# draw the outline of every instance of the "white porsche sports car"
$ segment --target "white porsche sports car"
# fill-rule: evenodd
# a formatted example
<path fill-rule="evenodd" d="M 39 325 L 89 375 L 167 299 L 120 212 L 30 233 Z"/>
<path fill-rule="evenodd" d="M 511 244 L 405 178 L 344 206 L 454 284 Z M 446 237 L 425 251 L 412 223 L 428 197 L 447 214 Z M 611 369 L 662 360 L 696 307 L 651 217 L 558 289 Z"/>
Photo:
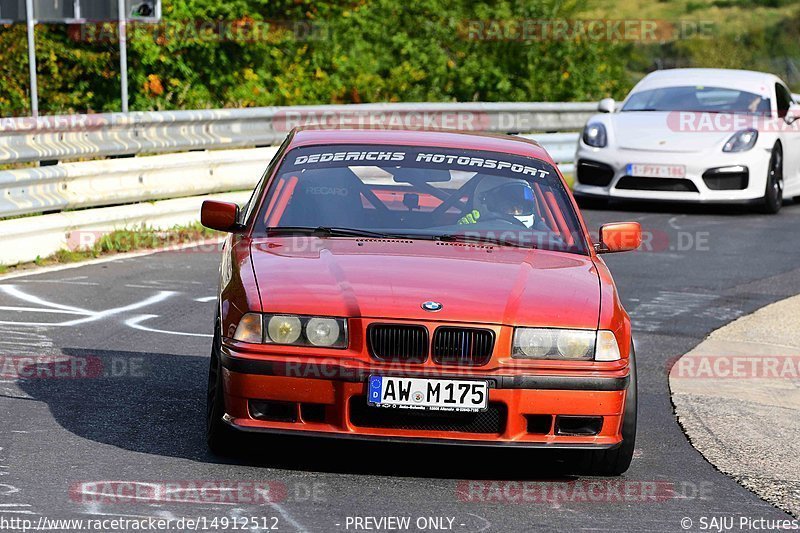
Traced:
<path fill-rule="evenodd" d="M 718 69 L 674 69 L 654 72 L 641 79 L 618 108 L 612 99 L 601 100 L 596 114 L 587 122 L 578 144 L 574 193 L 581 203 L 603 203 L 612 198 L 664 201 L 755 204 L 764 212 L 775 213 L 780 209 L 783 199 L 800 195 L 800 120 L 800 109 L 783 81 L 771 74 L 747 71 Z"/>

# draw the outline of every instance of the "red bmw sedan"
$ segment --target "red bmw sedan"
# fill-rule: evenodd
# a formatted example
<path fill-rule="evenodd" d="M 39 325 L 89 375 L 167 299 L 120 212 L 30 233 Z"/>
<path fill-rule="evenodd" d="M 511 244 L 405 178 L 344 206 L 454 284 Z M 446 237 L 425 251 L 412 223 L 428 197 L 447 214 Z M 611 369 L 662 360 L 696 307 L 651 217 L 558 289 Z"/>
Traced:
<path fill-rule="evenodd" d="M 245 207 L 207 200 L 202 207 L 202 223 L 228 233 L 221 262 L 219 298 L 208 384 L 207 438 L 213 453 L 234 453 L 247 432 L 319 437 L 460 445 L 574 449 L 582 456 L 583 469 L 595 474 L 618 475 L 631 463 L 636 431 L 636 374 L 630 323 L 601 254 L 636 249 L 642 240 L 638 222 L 603 225 L 594 244 L 570 192 L 552 159 L 537 143 L 514 137 L 439 131 L 297 129 L 291 132 L 266 170 Z"/>

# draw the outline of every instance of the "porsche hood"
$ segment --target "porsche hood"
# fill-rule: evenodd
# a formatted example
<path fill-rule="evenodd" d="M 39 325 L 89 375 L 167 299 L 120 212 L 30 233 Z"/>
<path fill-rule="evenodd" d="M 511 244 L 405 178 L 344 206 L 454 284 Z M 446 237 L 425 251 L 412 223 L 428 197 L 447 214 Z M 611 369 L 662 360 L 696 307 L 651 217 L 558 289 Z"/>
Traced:
<path fill-rule="evenodd" d="M 696 153 L 707 151 L 715 146 L 724 144 L 736 131 L 709 131 L 699 121 L 703 120 L 701 114 L 689 113 L 684 117 L 679 113 L 671 112 L 621 112 L 607 116 L 612 130 L 609 135 L 614 139 L 617 148 L 653 152 Z"/>

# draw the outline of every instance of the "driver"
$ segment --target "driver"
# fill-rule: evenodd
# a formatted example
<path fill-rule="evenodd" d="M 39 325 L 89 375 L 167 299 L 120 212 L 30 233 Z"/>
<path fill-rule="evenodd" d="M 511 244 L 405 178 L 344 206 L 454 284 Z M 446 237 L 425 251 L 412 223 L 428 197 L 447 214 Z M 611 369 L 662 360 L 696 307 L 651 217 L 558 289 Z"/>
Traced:
<path fill-rule="evenodd" d="M 488 177 L 478 184 L 475 191 L 473 210 L 459 220 L 457 224 L 475 224 L 481 217 L 485 219 L 498 218 L 507 220 L 512 217 L 518 220 L 527 228 L 532 228 L 535 221 L 535 203 L 533 190 L 527 181 L 514 179 Z"/>

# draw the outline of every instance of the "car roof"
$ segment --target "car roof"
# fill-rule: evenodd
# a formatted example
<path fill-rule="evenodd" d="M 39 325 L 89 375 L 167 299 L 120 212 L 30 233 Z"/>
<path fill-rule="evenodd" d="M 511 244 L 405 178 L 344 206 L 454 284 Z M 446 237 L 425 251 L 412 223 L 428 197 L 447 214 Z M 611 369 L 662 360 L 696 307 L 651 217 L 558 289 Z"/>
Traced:
<path fill-rule="evenodd" d="M 292 132 L 293 136 L 289 148 L 293 148 L 301 146 L 343 144 L 424 146 L 489 151 L 536 158 L 555 166 L 554 161 L 542 146 L 534 140 L 508 135 L 492 134 L 455 130 L 431 130 L 346 128 L 322 129 L 312 126 L 296 127 Z"/>
<path fill-rule="evenodd" d="M 744 70 L 701 68 L 687 68 L 683 69 L 669 69 L 652 72 L 643 78 L 634 88 L 632 92 L 664 87 L 696 85 L 731 88 L 751 92 L 756 94 L 767 95 L 772 93 L 772 86 L 777 82 L 781 81 L 777 76 L 768 73 Z"/>

